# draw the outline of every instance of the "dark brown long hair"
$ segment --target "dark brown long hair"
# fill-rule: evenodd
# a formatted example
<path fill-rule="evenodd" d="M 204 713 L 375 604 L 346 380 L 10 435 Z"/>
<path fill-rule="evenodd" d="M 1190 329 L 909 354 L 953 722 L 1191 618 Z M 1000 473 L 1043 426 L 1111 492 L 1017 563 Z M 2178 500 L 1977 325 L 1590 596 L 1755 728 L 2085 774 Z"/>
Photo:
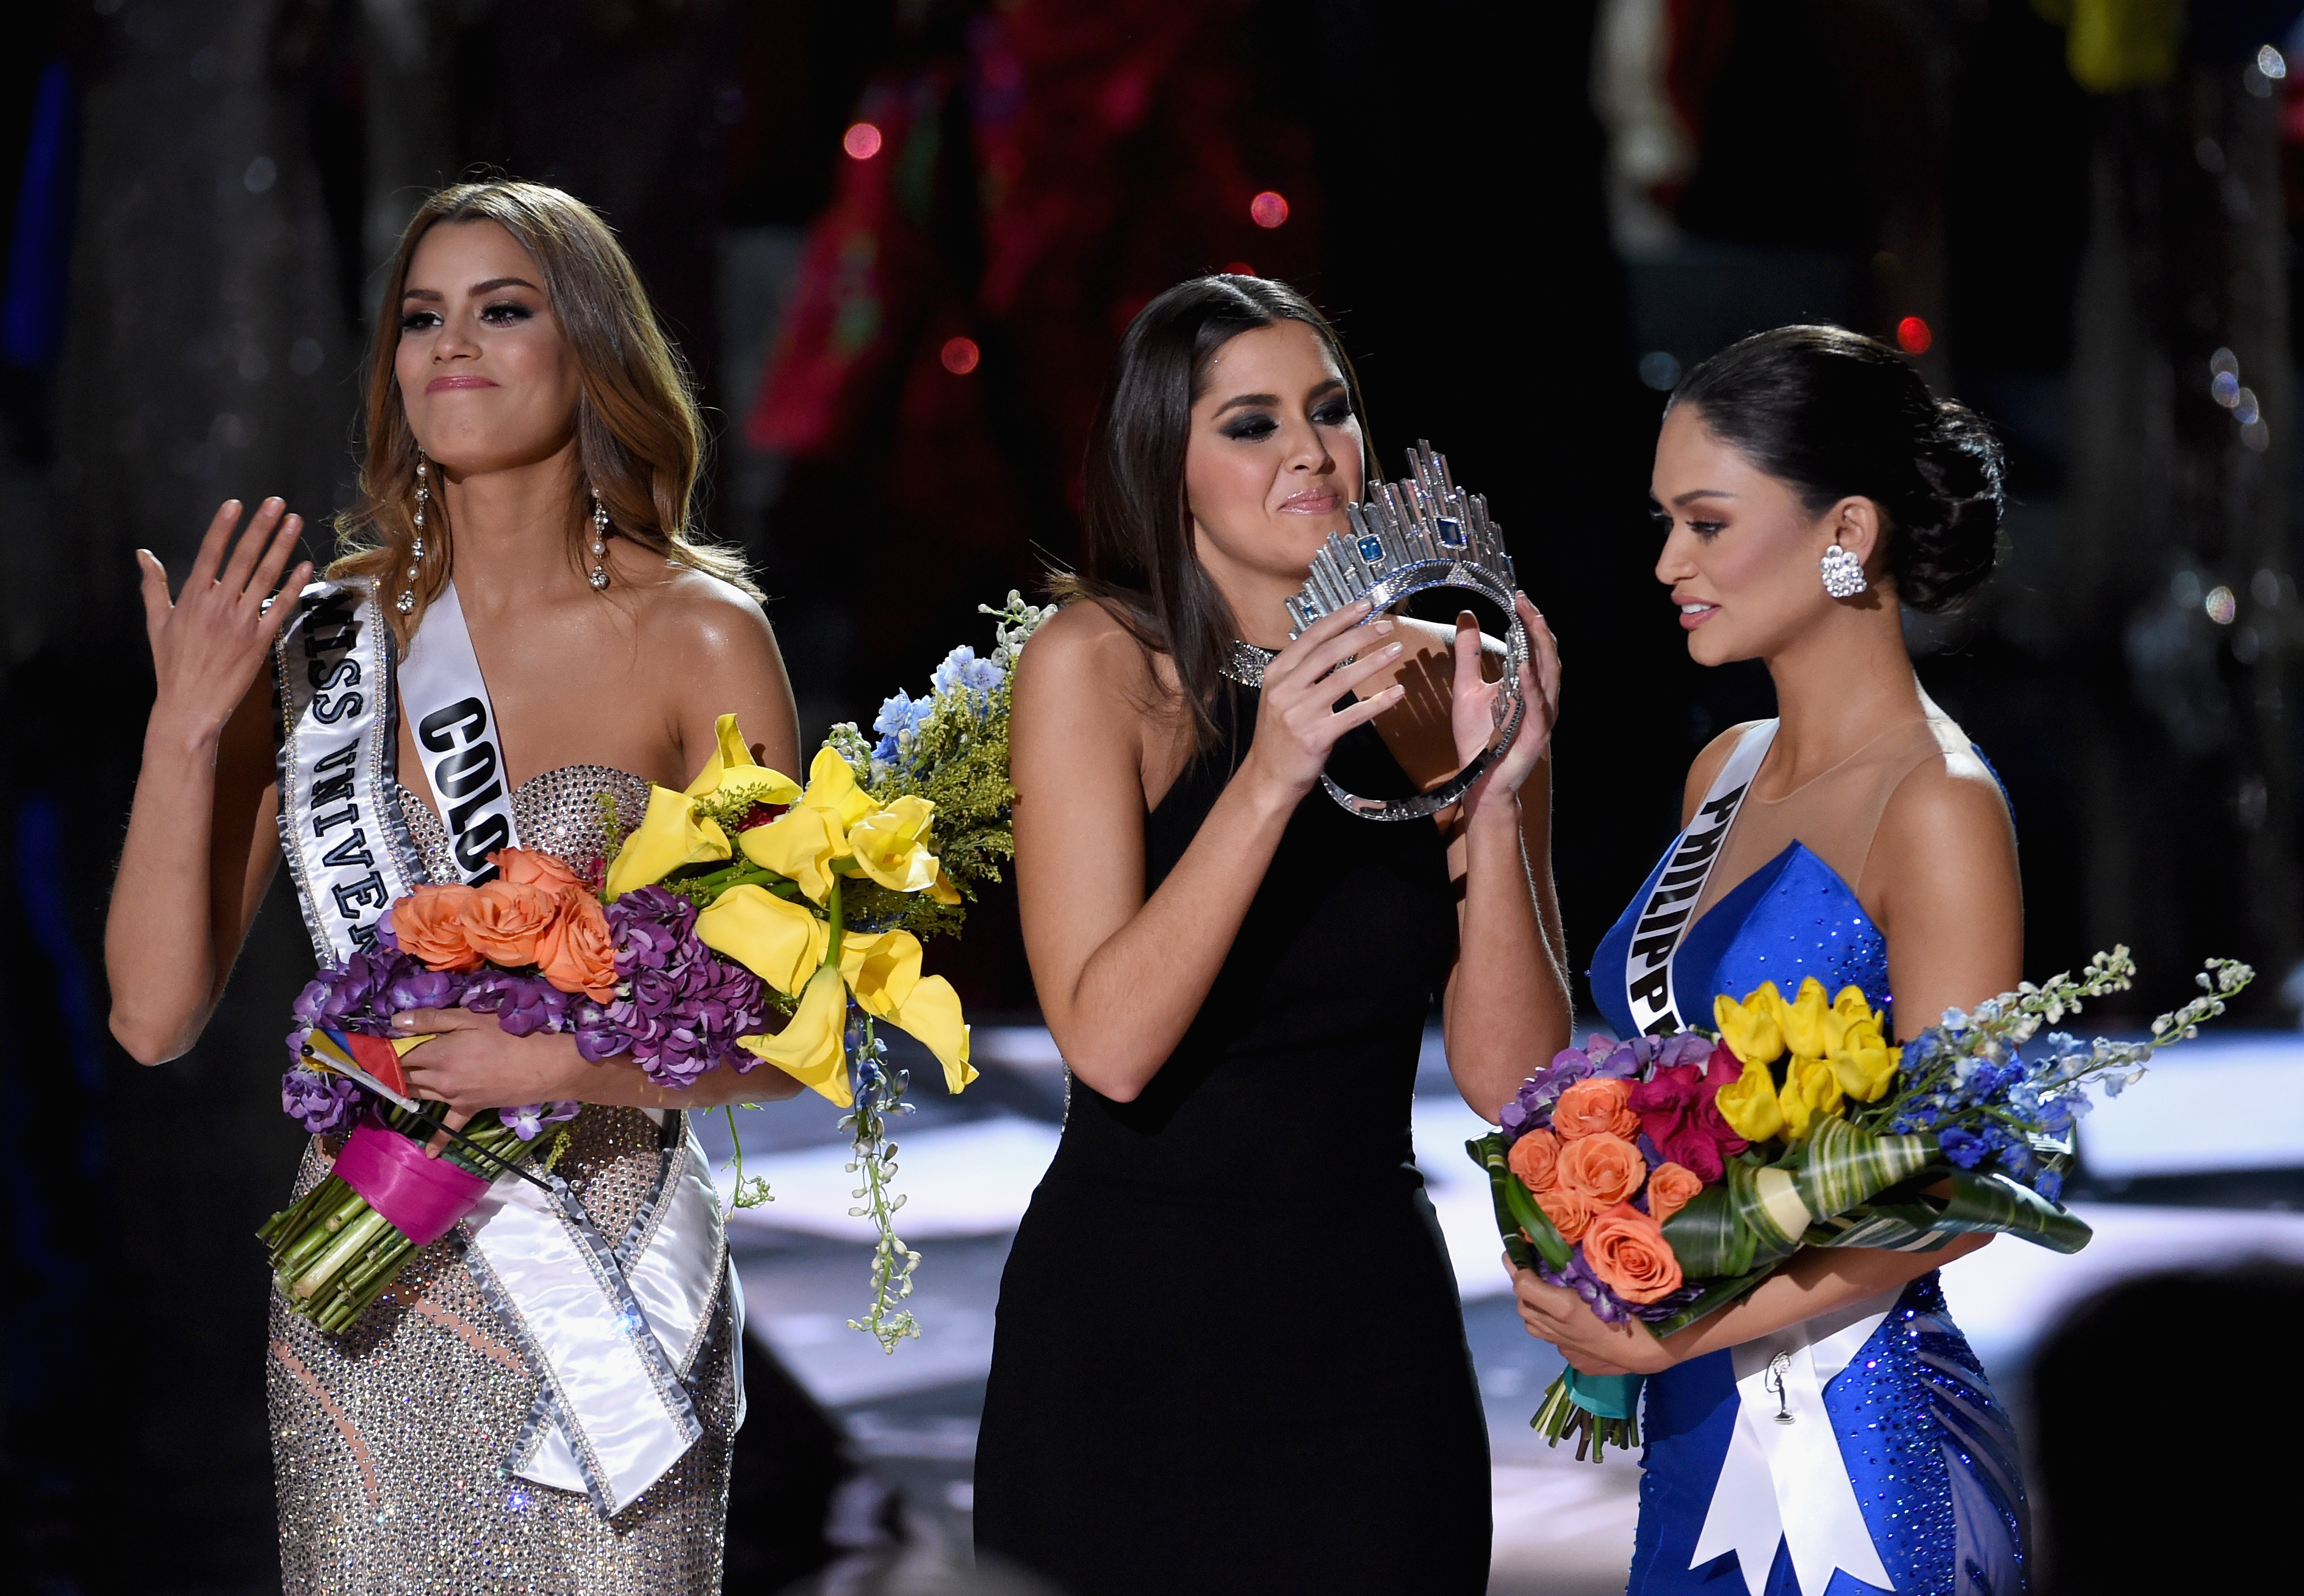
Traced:
<path fill-rule="evenodd" d="M 1333 327 L 1315 307 L 1292 286 L 1275 280 L 1224 274 L 1187 280 L 1156 297 L 1131 322 L 1100 401 L 1086 460 L 1083 559 L 1078 572 L 1058 572 L 1050 584 L 1060 603 L 1089 598 L 1102 603 L 1147 650 L 1172 661 L 1199 748 L 1212 747 L 1221 735 L 1212 712 L 1237 625 L 1229 605 L 1197 557 L 1184 484 L 1191 405 L 1203 394 L 1213 357 L 1233 336 L 1285 320 L 1303 323 L 1320 337 L 1343 375 L 1355 415 L 1363 414 L 1356 376 Z M 1363 420 L 1363 484 L 1373 480 Z"/>
<path fill-rule="evenodd" d="M 758 597 L 740 555 L 700 539 L 691 521 L 706 436 L 687 366 L 664 332 L 627 255 L 597 212 L 563 190 L 538 184 L 501 181 L 461 184 L 436 192 L 421 206 L 404 231 L 387 278 L 370 349 L 365 447 L 356 503 L 336 519 L 340 552 L 328 576 L 367 576 L 398 592 L 396 576 L 411 565 L 418 445 L 409 425 L 394 368 L 402 296 L 412 255 L 433 226 L 487 220 L 503 226 L 537 264 L 554 317 L 574 353 L 580 383 L 576 430 L 578 473 L 569 515 L 568 558 L 580 570 L 589 563 L 590 491 L 597 489 L 617 535 L 671 561 L 707 572 Z M 453 533 L 436 492 L 428 502 L 425 558 L 416 564 L 415 609 L 403 618 L 387 602 L 385 612 L 404 641 L 449 580 Z"/>

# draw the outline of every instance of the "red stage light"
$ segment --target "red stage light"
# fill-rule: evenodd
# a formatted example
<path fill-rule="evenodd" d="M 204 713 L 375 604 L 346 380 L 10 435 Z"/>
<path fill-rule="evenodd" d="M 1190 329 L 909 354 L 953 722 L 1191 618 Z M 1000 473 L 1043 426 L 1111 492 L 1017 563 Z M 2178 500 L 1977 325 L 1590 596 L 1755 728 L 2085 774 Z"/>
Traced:
<path fill-rule="evenodd" d="M 1234 261 L 1227 264 L 1223 269 L 1223 274 L 1229 274 L 1245 276 L 1253 276 L 1257 274 L 1252 264 L 1243 261 Z"/>
<path fill-rule="evenodd" d="M 1250 202 L 1249 212 L 1253 223 L 1263 228 L 1275 229 L 1285 223 L 1290 214 L 1290 206 L 1285 197 L 1275 191 L 1266 190 L 1257 194 Z"/>
<path fill-rule="evenodd" d="M 1916 316 L 1903 317 L 1897 325 L 1896 336 L 1899 346 L 1907 353 L 1915 355 L 1926 352 L 1931 346 L 1933 340 L 1932 331 L 1925 320 Z"/>
<path fill-rule="evenodd" d="M 878 153 L 883 145 L 883 137 L 879 129 L 870 122 L 860 122 L 849 127 L 843 136 L 843 148 L 850 156 L 860 161 L 869 159 Z"/>
<path fill-rule="evenodd" d="M 953 337 L 942 345 L 941 362 L 946 369 L 955 375 L 966 375 L 977 368 L 980 359 L 979 347 L 974 341 L 966 337 Z"/>

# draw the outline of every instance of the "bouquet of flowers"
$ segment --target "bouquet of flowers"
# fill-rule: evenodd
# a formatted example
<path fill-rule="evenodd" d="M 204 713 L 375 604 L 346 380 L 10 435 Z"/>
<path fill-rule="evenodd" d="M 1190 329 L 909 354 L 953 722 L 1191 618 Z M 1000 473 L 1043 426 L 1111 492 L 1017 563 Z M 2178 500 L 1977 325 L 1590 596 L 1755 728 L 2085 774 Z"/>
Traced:
<path fill-rule="evenodd" d="M 547 1183 L 566 1133 L 539 1145 L 543 1131 L 576 1115 L 575 1102 L 508 1107 L 446 1133 L 437 1106 L 411 1100 L 397 1060 L 426 1037 L 390 1039 L 392 1016 L 411 1009 L 457 1007 L 491 1014 L 510 1033 L 565 1032 L 590 1061 L 626 1056 L 654 1082 L 681 1089 L 712 1069 L 774 1064 L 849 1111 L 862 1216 L 877 1222 L 873 1303 L 860 1322 L 888 1350 L 919 1326 L 894 1305 L 909 1294 L 917 1257 L 894 1234 L 892 1115 L 905 1111 L 906 1072 L 890 1068 L 876 1026 L 894 1024 L 928 1047 L 955 1094 L 975 1077 L 960 1000 L 945 979 L 923 974 L 920 934 L 959 932 L 967 899 L 1013 850 L 1008 828 L 1007 680 L 1016 653 L 1046 612 L 1010 595 L 989 659 L 956 648 L 920 701 L 900 694 L 881 714 L 902 721 L 874 749 L 853 726 L 835 727 L 801 783 L 753 761 L 734 716 L 719 718 L 716 752 L 684 791 L 658 788 L 611 857 L 580 866 L 518 848 L 488 856 L 498 874 L 482 886 L 426 885 L 391 906 L 373 949 L 320 973 L 298 1000 L 283 1107 L 314 1134 L 352 1132 L 330 1177 L 261 1229 L 289 1303 L 327 1330 L 342 1330 L 504 1172 Z M 763 1183 L 743 1178 L 739 1148 L 736 1203 L 768 1201 Z M 440 1133 L 451 1139 L 441 1160 L 425 1159 L 419 1143 Z"/>
<path fill-rule="evenodd" d="M 2009 1232 L 2064 1254 L 2086 1246 L 2089 1228 L 2060 1204 L 2075 1121 L 2089 1110 L 2092 1086 L 2116 1096 L 2158 1048 L 2191 1035 L 2254 976 L 2248 965 L 2215 959 L 2196 978 L 2203 995 L 2155 1021 L 2148 1042 L 2079 1041 L 2061 1032 L 2033 1039 L 2091 998 L 2129 988 L 2134 967 L 2124 946 L 2037 986 L 2028 983 L 1966 1013 L 1955 1009 L 1907 1045 L 1887 1044 L 1885 1016 L 1852 984 L 1833 998 L 1812 978 L 1789 1001 L 1771 982 L 1741 1000 L 1715 999 L 1716 1031 L 1616 1042 L 1596 1034 L 1584 1049 L 1563 1051 L 1502 1110 L 1502 1129 L 1466 1145 L 1490 1175 L 1500 1228 L 1513 1262 L 1580 1295 L 1605 1322 L 1639 1321 L 1664 1337 L 1739 1299 L 1808 1246 L 1868 1246 L 1931 1252 L 1959 1233 Z M 1576 1430 L 1580 1457 L 1638 1444 L 1639 1376 L 1593 1378 L 1571 1370 L 1554 1384 L 1531 1423 L 1554 1442 Z"/>

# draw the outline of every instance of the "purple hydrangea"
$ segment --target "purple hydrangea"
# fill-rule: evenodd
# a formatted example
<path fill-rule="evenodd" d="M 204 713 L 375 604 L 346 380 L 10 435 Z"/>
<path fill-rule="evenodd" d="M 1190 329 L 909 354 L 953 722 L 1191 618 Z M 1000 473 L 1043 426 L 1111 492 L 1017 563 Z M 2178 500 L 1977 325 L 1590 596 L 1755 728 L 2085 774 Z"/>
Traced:
<path fill-rule="evenodd" d="M 348 1078 L 298 1067 L 286 1071 L 281 1083 L 284 1110 L 311 1134 L 326 1134 L 344 1127 L 357 1115 L 362 1090 Z"/>
<path fill-rule="evenodd" d="M 420 1009 L 445 1009 L 457 1006 L 472 977 L 465 972 L 434 971 L 410 958 L 402 971 L 394 976 L 384 991 L 384 1007 L 392 1014 Z"/>
<path fill-rule="evenodd" d="M 573 1100 L 504 1107 L 496 1110 L 503 1124 L 515 1133 L 522 1142 L 531 1142 L 548 1126 L 563 1123 L 576 1118 L 581 1105 Z"/>
<path fill-rule="evenodd" d="M 630 1050 L 646 1075 L 659 1085 L 682 1088 L 730 1056 L 741 1054 L 734 1039 L 764 1030 L 767 1013 L 767 988 L 748 968 L 716 957 L 693 933 L 697 910 L 689 901 L 656 886 L 624 894 L 606 908 L 616 950 L 619 995 L 603 1009 L 583 1004 L 577 1021 L 579 1052 L 595 1060 Z"/>
<path fill-rule="evenodd" d="M 462 995 L 462 1006 L 470 1011 L 496 1014 L 500 1027 L 511 1035 L 524 1036 L 539 1031 L 555 1032 L 569 1029 L 570 998 L 539 975 L 521 975 L 487 967 L 472 977 Z"/>
<path fill-rule="evenodd" d="M 1713 1050 L 1710 1041 L 1690 1033 L 1661 1039 L 1642 1034 L 1624 1043 L 1593 1032 L 1583 1048 L 1563 1050 L 1547 1067 L 1525 1082 L 1513 1100 L 1504 1106 L 1499 1119 L 1506 1136 L 1513 1140 L 1529 1129 L 1549 1127 L 1554 1105 L 1569 1086 L 1586 1078 L 1646 1079 L 1657 1068 L 1682 1063 L 1700 1065 Z"/>

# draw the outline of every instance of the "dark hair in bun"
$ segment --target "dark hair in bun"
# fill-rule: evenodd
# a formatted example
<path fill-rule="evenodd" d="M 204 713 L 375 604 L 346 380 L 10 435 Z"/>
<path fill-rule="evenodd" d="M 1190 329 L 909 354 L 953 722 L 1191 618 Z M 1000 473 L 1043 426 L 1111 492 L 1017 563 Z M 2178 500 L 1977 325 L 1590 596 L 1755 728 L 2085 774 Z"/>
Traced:
<path fill-rule="evenodd" d="M 1901 600 L 1919 611 L 1934 613 L 1954 607 L 1988 578 L 1995 563 L 2003 498 L 2001 446 L 1981 418 L 1958 403 L 1936 401 L 1907 359 L 1876 340 L 1833 325 L 1793 325 L 1748 337 L 1694 367 L 1675 388 L 1670 403 L 1693 406 L 1707 432 L 1737 449 L 1765 472 L 1791 485 L 1815 514 L 1851 495 L 1874 500 L 1886 518 L 1888 566 Z"/>

